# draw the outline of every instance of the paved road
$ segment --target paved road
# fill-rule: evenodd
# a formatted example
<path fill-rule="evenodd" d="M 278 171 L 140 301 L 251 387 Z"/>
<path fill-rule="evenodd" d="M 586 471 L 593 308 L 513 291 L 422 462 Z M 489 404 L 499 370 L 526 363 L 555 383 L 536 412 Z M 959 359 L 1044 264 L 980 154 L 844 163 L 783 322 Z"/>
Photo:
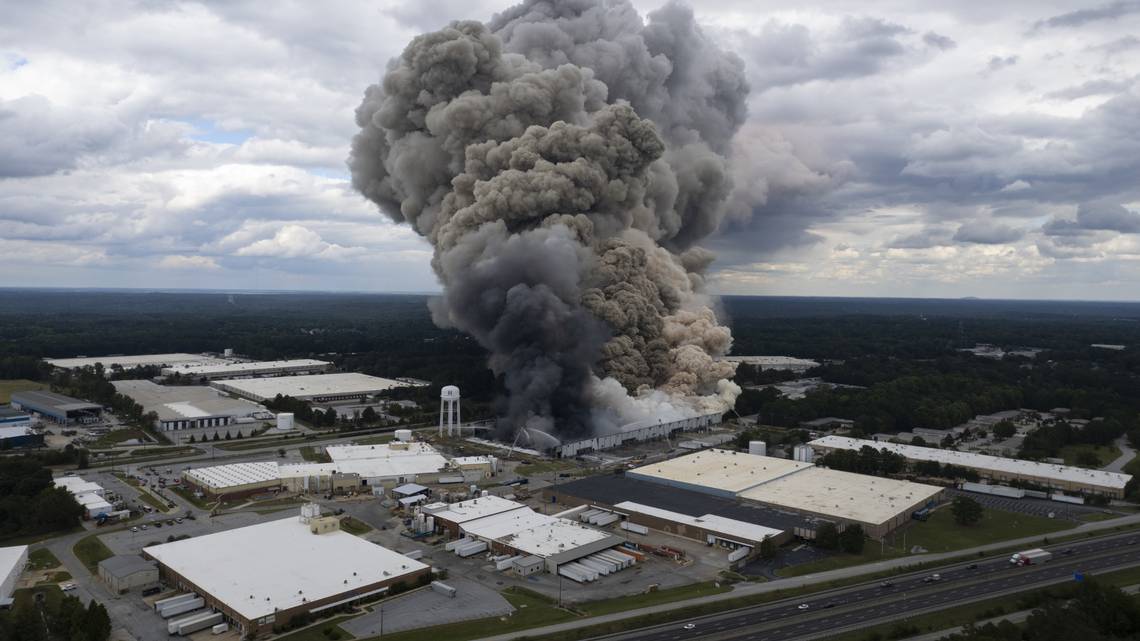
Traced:
<path fill-rule="evenodd" d="M 488 637 L 482 641 L 508 641 L 520 637 L 541 638 L 545 635 L 582 627 L 647 615 L 669 612 L 680 607 L 720 602 L 742 596 L 748 596 L 818 584 L 908 567 L 918 564 L 962 558 L 979 553 L 989 553 L 1016 547 L 1033 547 L 1041 544 L 1044 537 L 1037 535 L 1019 539 L 1003 541 L 958 551 L 945 553 L 914 555 L 879 562 L 762 583 L 739 584 L 730 592 L 707 596 L 674 603 L 649 607 L 527 630 L 522 632 Z M 1053 537 L 1108 530 L 1118 526 L 1140 523 L 1140 515 L 1131 515 L 1122 518 L 1082 524 L 1074 528 L 1053 535 Z"/>
<path fill-rule="evenodd" d="M 1075 572 L 1090 573 L 1140 565 L 1140 547 L 1132 535 L 1126 534 L 1106 539 L 1055 546 L 1054 561 L 1039 566 L 1013 567 L 1004 556 L 939 570 L 940 581 L 926 583 L 929 573 L 918 573 L 894 579 L 888 587 L 873 583 L 743 609 L 606 637 L 606 641 L 673 641 L 677 639 L 698 639 L 713 641 L 805 640 L 895 620 L 964 603 L 975 602 L 1048 584 L 1071 580 Z M 694 629 L 684 629 L 686 623 L 694 624 Z M 1072 554 L 1061 554 L 1067 548 Z"/>
<path fill-rule="evenodd" d="M 1129 463 L 1136 455 L 1136 451 L 1130 448 L 1127 437 L 1123 436 L 1115 441 L 1115 445 L 1121 450 L 1122 454 L 1116 459 L 1104 467 L 1103 470 L 1113 472 L 1122 472 L 1125 465 Z"/>

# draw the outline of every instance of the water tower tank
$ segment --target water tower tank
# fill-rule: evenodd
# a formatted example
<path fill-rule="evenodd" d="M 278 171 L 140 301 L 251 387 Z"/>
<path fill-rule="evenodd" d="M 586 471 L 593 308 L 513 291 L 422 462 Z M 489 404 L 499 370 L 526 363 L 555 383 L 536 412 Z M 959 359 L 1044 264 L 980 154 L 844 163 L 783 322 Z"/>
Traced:
<path fill-rule="evenodd" d="M 448 400 L 456 400 L 460 398 L 460 391 L 458 387 L 453 385 L 443 386 L 441 390 L 441 399 Z"/>
<path fill-rule="evenodd" d="M 294 413 L 280 413 L 276 415 L 277 425 L 277 430 L 286 431 L 294 429 Z"/>

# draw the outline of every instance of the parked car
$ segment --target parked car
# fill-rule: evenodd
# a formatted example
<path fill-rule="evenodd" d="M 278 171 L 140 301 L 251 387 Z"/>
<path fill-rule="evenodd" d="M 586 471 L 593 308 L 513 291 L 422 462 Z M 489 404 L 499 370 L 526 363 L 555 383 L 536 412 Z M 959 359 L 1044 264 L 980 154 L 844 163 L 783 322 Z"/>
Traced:
<path fill-rule="evenodd" d="M 73 582 L 68 582 L 60 585 L 60 589 L 64 591 L 71 591 L 76 589 L 77 585 Z"/>
<path fill-rule="evenodd" d="M 883 581 L 879 584 L 880 588 L 885 588 L 883 589 L 889 588 L 894 586 L 893 582 L 884 580 L 886 581 Z"/>
<path fill-rule="evenodd" d="M 139 530 L 140 529 L 136 526 L 134 527 L 132 527 L 130 531 L 133 532 L 138 532 Z"/>

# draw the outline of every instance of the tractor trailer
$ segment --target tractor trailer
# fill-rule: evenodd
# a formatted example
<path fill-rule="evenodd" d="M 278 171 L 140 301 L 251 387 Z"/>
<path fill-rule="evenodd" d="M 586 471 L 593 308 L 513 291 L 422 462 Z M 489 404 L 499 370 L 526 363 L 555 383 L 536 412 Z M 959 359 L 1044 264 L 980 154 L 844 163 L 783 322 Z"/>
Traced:
<path fill-rule="evenodd" d="M 1014 553 L 1010 558 L 1010 564 L 1019 566 L 1038 565 L 1046 562 L 1052 559 L 1052 553 L 1039 548 Z"/>

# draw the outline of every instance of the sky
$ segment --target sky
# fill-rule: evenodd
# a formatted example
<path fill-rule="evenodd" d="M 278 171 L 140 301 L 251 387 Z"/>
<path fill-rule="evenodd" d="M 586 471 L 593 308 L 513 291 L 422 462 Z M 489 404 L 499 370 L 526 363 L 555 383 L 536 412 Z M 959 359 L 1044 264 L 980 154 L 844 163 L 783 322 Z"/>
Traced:
<path fill-rule="evenodd" d="M 736 177 L 736 189 L 751 206 L 733 209 L 718 233 L 704 243 L 719 256 L 710 268 L 708 287 L 720 294 L 1139 300 L 1140 285 L 1140 2 L 882 0 L 874 2 L 744 0 L 690 1 L 703 28 L 744 61 L 751 88 L 748 120 L 737 134 L 732 154 L 750 171 Z M 329 290 L 429 292 L 438 290 L 428 243 L 407 227 L 395 224 L 351 188 L 345 164 L 363 91 L 414 36 L 459 19 L 486 20 L 512 3 L 470 0 L 279 2 L 185 2 L 102 0 L 83 2 L 7 2 L 0 28 L 0 286 Z M 633 0 L 643 16 L 663 4 Z"/>

